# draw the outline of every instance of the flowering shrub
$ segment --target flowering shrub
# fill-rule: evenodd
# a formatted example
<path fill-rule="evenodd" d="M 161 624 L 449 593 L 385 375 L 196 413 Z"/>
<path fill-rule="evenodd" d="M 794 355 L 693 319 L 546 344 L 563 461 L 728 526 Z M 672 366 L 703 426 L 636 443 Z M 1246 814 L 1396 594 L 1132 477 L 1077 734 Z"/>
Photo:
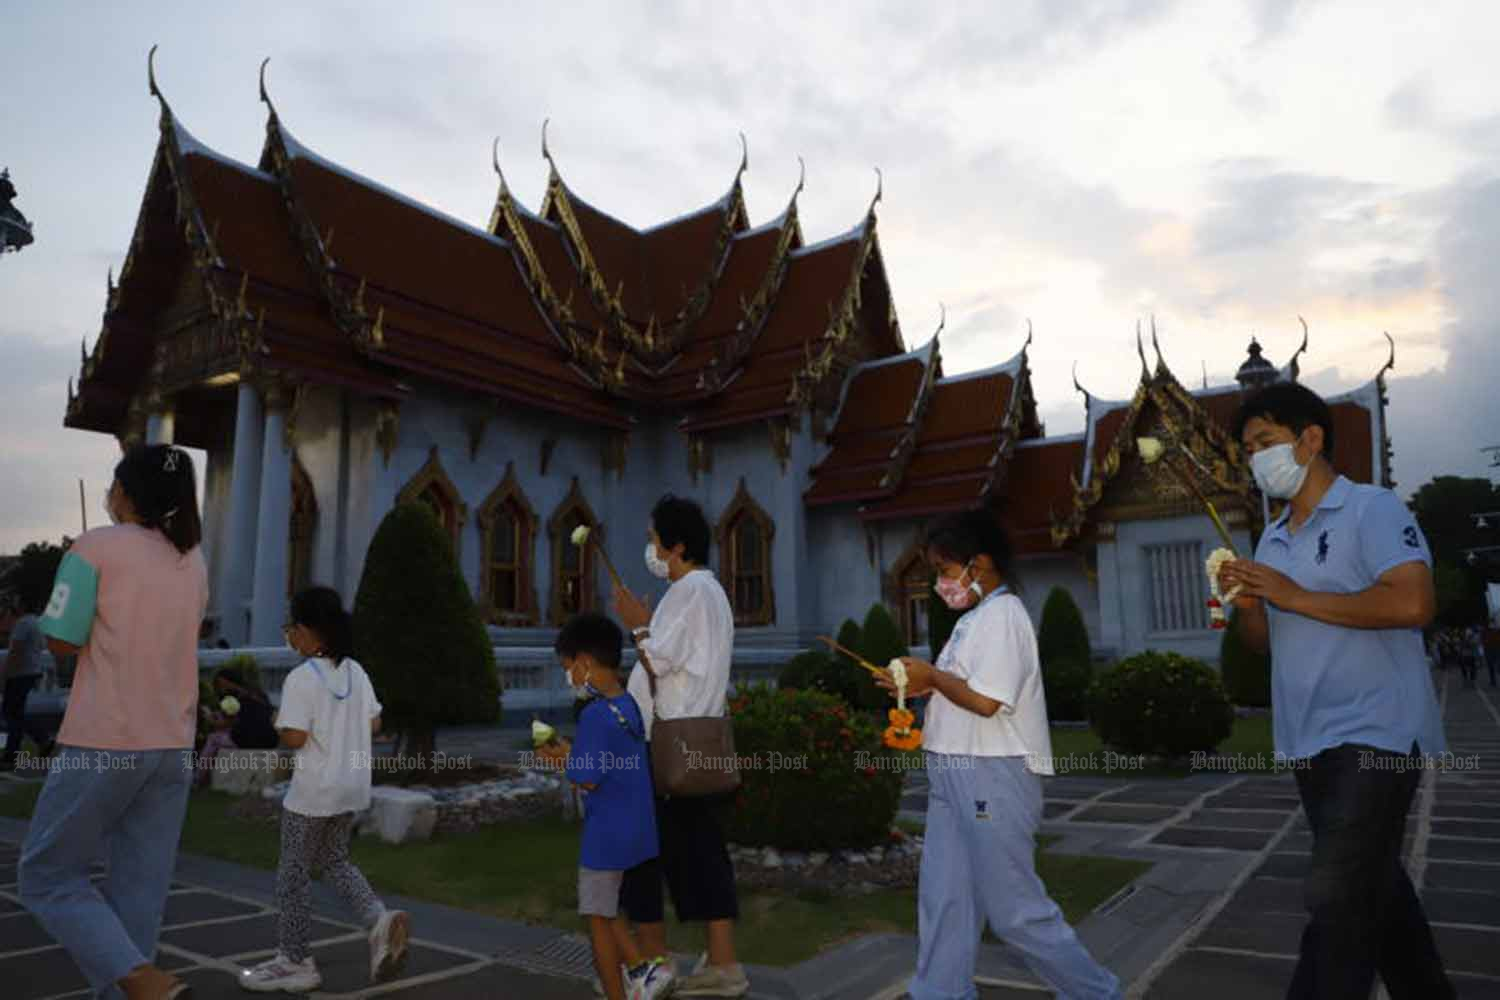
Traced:
<path fill-rule="evenodd" d="M 1172 652 L 1145 652 L 1125 659 L 1097 679 L 1090 689 L 1090 722 L 1104 744 L 1129 754 L 1185 755 L 1197 751 L 1211 751 L 1230 734 L 1235 715 L 1216 672 L 1202 662 Z"/>
<path fill-rule="evenodd" d="M 795 850 L 827 850 L 870 846 L 887 842 L 901 796 L 902 774 L 894 765 L 896 757 L 882 746 L 882 730 L 871 716 L 853 711 L 837 697 L 815 691 L 754 687 L 741 690 L 730 702 L 736 750 L 741 762 L 741 786 L 736 794 L 726 831 L 730 842 Z"/>

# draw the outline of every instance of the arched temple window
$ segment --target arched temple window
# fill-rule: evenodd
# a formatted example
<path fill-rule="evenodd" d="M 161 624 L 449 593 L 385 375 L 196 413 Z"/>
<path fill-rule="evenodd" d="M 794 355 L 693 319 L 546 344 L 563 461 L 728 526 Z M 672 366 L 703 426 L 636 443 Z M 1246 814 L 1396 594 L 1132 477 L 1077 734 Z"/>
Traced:
<path fill-rule="evenodd" d="M 434 513 L 450 538 L 456 558 L 461 559 L 462 529 L 467 517 L 467 506 L 463 503 L 461 495 L 444 470 L 436 446 L 433 446 L 426 463 L 398 494 L 397 503 L 419 502 L 427 505 Z"/>
<path fill-rule="evenodd" d="M 498 626 L 536 625 L 537 615 L 533 579 L 535 539 L 538 519 L 515 477 L 513 464 L 508 464 L 505 477 L 480 508 L 481 552 L 480 588 L 482 605 L 488 618 Z"/>
<path fill-rule="evenodd" d="M 717 534 L 721 563 L 721 579 L 726 588 L 734 612 L 736 624 L 742 626 L 769 625 L 776 621 L 771 558 L 771 545 L 775 529 L 773 520 L 749 494 L 742 478 L 737 493 L 719 521 Z"/>
<path fill-rule="evenodd" d="M 289 598 L 310 584 L 314 538 L 318 517 L 318 508 L 313 484 L 301 463 L 294 458 L 291 471 L 291 505 L 287 568 L 287 592 Z"/>
<path fill-rule="evenodd" d="M 919 540 L 897 559 L 888 577 L 887 590 L 909 646 L 923 645 L 927 640 L 929 605 L 932 574 L 922 545 Z"/>
<path fill-rule="evenodd" d="M 592 545 L 580 547 L 573 544 L 571 537 L 576 527 L 587 526 L 593 534 L 600 530 L 597 519 L 581 493 L 578 480 L 575 476 L 569 492 L 549 521 L 548 526 L 552 555 L 551 618 L 553 625 L 560 625 L 569 617 L 580 612 L 595 610 L 598 602 L 595 575 L 595 558 Z"/>

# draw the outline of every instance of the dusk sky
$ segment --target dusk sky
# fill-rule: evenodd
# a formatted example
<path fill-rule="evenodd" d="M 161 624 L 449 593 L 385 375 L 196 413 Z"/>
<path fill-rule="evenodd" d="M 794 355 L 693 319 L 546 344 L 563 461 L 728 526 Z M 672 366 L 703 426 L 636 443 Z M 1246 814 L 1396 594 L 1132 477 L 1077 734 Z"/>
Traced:
<path fill-rule="evenodd" d="M 1165 360 L 1186 384 L 1227 382 L 1254 333 L 1279 365 L 1300 343 L 1299 313 L 1312 327 L 1302 378 L 1321 392 L 1364 384 L 1386 360 L 1385 329 L 1397 342 L 1397 367 L 1389 380 L 1395 477 L 1403 496 L 1436 474 L 1486 475 L 1485 445 L 1500 445 L 1500 90 L 1494 86 L 1500 10 L 1486 3 L 1228 2 L 456 4 L 446 3 L 21 3 L 5 5 L 0 164 L 9 168 L 37 242 L 0 263 L 0 552 L 79 530 L 77 478 L 85 478 L 92 525 L 118 446 L 106 436 L 61 428 L 67 381 L 98 334 L 108 269 L 124 261 L 157 140 L 157 104 L 146 92 L 146 50 L 158 43 L 157 80 L 187 130 L 222 153 L 254 164 L 267 116 L 257 97 L 257 66 L 270 56 L 269 86 L 287 129 L 320 154 L 472 224 L 486 225 L 496 190 L 489 145 L 497 135 L 509 184 L 534 209 L 543 194 L 542 119 L 561 172 L 579 196 L 639 227 L 654 224 L 719 199 L 734 179 L 741 130 L 750 143 L 746 193 L 753 225 L 781 212 L 807 162 L 800 217 L 810 243 L 857 224 L 884 172 L 881 244 L 907 344 L 926 342 L 946 304 L 945 369 L 950 374 L 994 364 L 1016 352 L 1033 322 L 1033 381 L 1049 434 L 1081 430 L 1083 409 L 1070 372 L 1099 397 L 1127 398 L 1139 377 L 1134 326 L 1154 314 Z"/>

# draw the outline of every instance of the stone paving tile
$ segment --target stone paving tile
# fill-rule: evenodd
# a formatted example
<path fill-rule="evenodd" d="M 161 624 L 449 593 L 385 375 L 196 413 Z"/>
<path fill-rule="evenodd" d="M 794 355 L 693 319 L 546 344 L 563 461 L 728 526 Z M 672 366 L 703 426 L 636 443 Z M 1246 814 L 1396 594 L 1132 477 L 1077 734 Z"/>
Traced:
<path fill-rule="evenodd" d="M 1117 805 L 1105 803 L 1092 806 L 1072 817 L 1071 822 L 1090 822 L 1150 825 L 1169 818 L 1179 812 L 1178 807 L 1141 805 Z"/>
<path fill-rule="evenodd" d="M 1500 839 L 1500 821 L 1491 821 L 1468 819 L 1460 819 L 1434 818 L 1431 822 L 1431 834 L 1439 836 Z"/>
<path fill-rule="evenodd" d="M 1500 865 L 1487 865 L 1437 861 L 1429 859 L 1424 873 L 1424 884 L 1430 888 L 1467 890 L 1500 894 Z"/>
<path fill-rule="evenodd" d="M 1296 963 L 1289 959 L 1190 949 L 1177 959 L 1147 990 L 1144 1000 L 1202 1000 L 1206 996 L 1218 1000 L 1283 1000 Z"/>
<path fill-rule="evenodd" d="M 1079 803 L 1056 801 L 1045 801 L 1043 809 L 1043 819 L 1052 819 L 1069 812 L 1076 807 Z"/>
<path fill-rule="evenodd" d="M 20 903 L 11 899 L 4 897 L 0 897 L 0 915 L 22 912 L 24 909 Z"/>
<path fill-rule="evenodd" d="M 171 894 L 167 899 L 162 923 L 164 927 L 193 922 L 248 915 L 263 912 L 260 907 L 228 898 L 217 893 L 205 891 L 190 891 Z"/>
<path fill-rule="evenodd" d="M 1245 881 L 1224 910 L 1239 909 L 1249 912 L 1284 913 L 1305 913 L 1302 881 L 1299 880 L 1256 876 Z"/>
<path fill-rule="evenodd" d="M 67 953 L 58 946 L 21 955 L 0 955 L 0 983 L 23 983 L 25 990 L 16 1000 L 38 997 L 46 997 L 78 990 L 87 990 L 88 982 Z"/>
<path fill-rule="evenodd" d="M 982 985 L 978 989 L 979 1000 L 1043 1000 L 1056 996 L 1049 990 L 1007 986 Z"/>
<path fill-rule="evenodd" d="M 1500 930 L 1482 930 L 1435 925 L 1433 931 L 1439 953 L 1446 969 L 1452 972 L 1472 973 L 1500 977 Z"/>
<path fill-rule="evenodd" d="M 1178 825 L 1184 827 L 1211 827 L 1236 829 L 1278 830 L 1286 820 L 1283 815 L 1258 811 L 1243 811 L 1205 808 L 1197 810 Z"/>
<path fill-rule="evenodd" d="M 1300 800 L 1294 796 L 1272 796 L 1229 791 L 1210 796 L 1204 802 L 1205 807 L 1214 808 L 1253 809 L 1272 811 L 1284 813 L 1300 808 Z"/>
<path fill-rule="evenodd" d="M 1202 787 L 1184 787 L 1178 782 L 1167 783 L 1155 782 L 1133 784 L 1108 794 L 1101 802 L 1111 804 L 1137 803 L 1146 804 L 1158 804 L 1178 806 L 1184 805 L 1204 795 L 1205 791 Z"/>
<path fill-rule="evenodd" d="M 1500 928 L 1500 896 L 1490 892 L 1447 889 L 1425 888 L 1421 895 L 1429 922 L 1472 925 Z"/>
<path fill-rule="evenodd" d="M 1162 831 L 1150 840 L 1151 844 L 1198 848 L 1215 848 L 1239 851 L 1256 851 L 1265 847 L 1274 834 L 1269 831 L 1197 829 L 1192 828 L 1173 827 Z"/>
<path fill-rule="evenodd" d="M 1434 836 L 1429 839 L 1427 845 L 1427 855 L 1433 859 L 1479 861 L 1492 863 L 1500 862 L 1500 840 L 1470 840 Z"/>
<path fill-rule="evenodd" d="M 365 939 L 343 942 L 313 948 L 313 954 L 324 980 L 324 992 L 350 992 L 369 986 L 369 949 Z M 476 959 L 415 943 L 409 947 L 408 961 L 401 978 L 410 979 L 436 972 L 452 970 L 465 965 L 475 964 Z"/>
<path fill-rule="evenodd" d="M 166 930 L 160 936 L 161 941 L 184 950 L 215 957 L 226 957 L 274 950 L 277 944 L 276 918 L 273 913 L 224 922 Z M 311 941 L 315 943 L 357 931 L 315 919 L 311 921 Z"/>
<path fill-rule="evenodd" d="M 496 966 L 490 966 L 466 975 L 432 983 L 407 987 L 398 994 L 401 1000 L 456 1000 L 460 998 L 524 998 L 528 1000 L 593 1000 L 594 994 L 590 985 L 575 980 L 542 976 Z"/>
<path fill-rule="evenodd" d="M 1310 855 L 1305 853 L 1283 852 L 1279 851 L 1269 855 L 1256 871 L 1257 876 L 1301 881 L 1307 874 L 1310 866 Z"/>
<path fill-rule="evenodd" d="M 1307 918 L 1304 914 L 1256 913 L 1232 912 L 1224 911 L 1215 918 L 1194 943 L 1196 947 L 1216 947 L 1255 952 L 1268 955 L 1296 956 Z"/>
<path fill-rule="evenodd" d="M 7 951 L 17 951 L 48 946 L 53 944 L 53 939 L 29 913 L 22 912 L 0 917 L 0 946 Z"/>

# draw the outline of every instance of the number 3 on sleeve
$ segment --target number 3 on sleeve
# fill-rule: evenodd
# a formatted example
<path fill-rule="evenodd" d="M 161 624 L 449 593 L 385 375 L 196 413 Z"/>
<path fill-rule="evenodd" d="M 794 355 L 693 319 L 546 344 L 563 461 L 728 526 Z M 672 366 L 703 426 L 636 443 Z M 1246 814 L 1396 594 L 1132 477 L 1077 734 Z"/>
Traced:
<path fill-rule="evenodd" d="M 72 552 L 64 555 L 58 570 L 52 595 L 42 618 L 42 630 L 48 636 L 79 647 L 86 645 L 92 626 L 97 601 L 98 571 L 90 564 Z"/>

